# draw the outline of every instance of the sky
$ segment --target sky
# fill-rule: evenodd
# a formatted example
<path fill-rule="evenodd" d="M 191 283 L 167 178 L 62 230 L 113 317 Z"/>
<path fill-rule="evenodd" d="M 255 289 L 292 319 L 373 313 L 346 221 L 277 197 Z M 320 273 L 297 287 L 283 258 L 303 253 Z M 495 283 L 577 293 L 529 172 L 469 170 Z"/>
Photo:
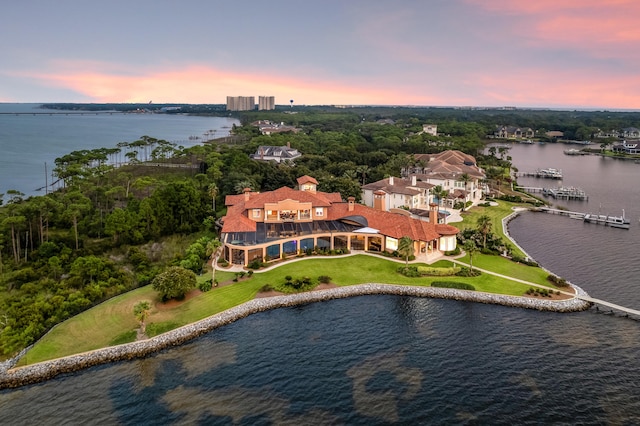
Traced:
<path fill-rule="evenodd" d="M 390 105 L 613 109 L 640 109 L 640 0 L 236 0 L 232 1 L 210 0 L 5 0 L 0 15 L 0 102 L 186 103 L 197 104 L 223 104 L 228 96 L 270 96 L 280 105 L 341 105 Z"/>

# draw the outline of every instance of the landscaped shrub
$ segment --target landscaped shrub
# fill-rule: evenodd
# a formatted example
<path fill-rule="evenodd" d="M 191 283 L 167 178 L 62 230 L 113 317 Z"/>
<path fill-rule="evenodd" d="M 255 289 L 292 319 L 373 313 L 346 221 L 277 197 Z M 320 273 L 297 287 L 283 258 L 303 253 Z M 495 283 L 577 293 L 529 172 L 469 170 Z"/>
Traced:
<path fill-rule="evenodd" d="M 456 267 L 456 266 L 448 268 L 428 267 L 422 266 L 418 266 L 417 268 L 421 276 L 449 276 L 456 275 L 460 271 L 460 267 Z"/>
<path fill-rule="evenodd" d="M 569 285 L 567 281 L 565 279 L 552 274 L 548 275 L 547 280 L 551 282 L 555 285 L 559 287 L 568 287 Z"/>
<path fill-rule="evenodd" d="M 331 277 L 330 277 L 326 275 L 322 275 L 318 277 L 319 284 L 320 283 L 327 284 L 331 282 Z"/>
<path fill-rule="evenodd" d="M 206 292 L 211 290 L 212 288 L 212 281 L 213 280 L 209 279 L 198 284 L 198 289 L 203 292 Z"/>
<path fill-rule="evenodd" d="M 266 292 L 273 291 L 274 289 L 274 287 L 270 284 L 264 284 L 259 290 L 259 292 Z"/>
<path fill-rule="evenodd" d="M 465 290 L 469 290 L 474 291 L 475 287 L 472 285 L 467 283 L 457 282 L 456 282 L 455 282 L 434 281 L 431 285 L 432 287 L 447 288 L 460 289 Z"/>
<path fill-rule="evenodd" d="M 446 250 L 445 255 L 449 256 L 453 256 L 458 255 L 461 253 L 461 250 L 459 246 L 455 246 L 457 247 L 453 250 L 447 251 Z"/>
<path fill-rule="evenodd" d="M 402 266 L 397 268 L 397 272 L 407 277 L 418 277 L 420 276 L 420 272 L 419 272 L 417 267 L 415 266 Z"/>
<path fill-rule="evenodd" d="M 465 267 L 461 267 L 459 272 L 458 272 L 454 275 L 458 276 L 467 277 L 476 277 L 481 275 L 480 271 L 476 269 L 471 270 L 470 268 Z"/>
<path fill-rule="evenodd" d="M 250 269 L 257 270 L 267 265 L 258 259 L 254 259 L 254 260 L 250 262 L 247 266 Z"/>

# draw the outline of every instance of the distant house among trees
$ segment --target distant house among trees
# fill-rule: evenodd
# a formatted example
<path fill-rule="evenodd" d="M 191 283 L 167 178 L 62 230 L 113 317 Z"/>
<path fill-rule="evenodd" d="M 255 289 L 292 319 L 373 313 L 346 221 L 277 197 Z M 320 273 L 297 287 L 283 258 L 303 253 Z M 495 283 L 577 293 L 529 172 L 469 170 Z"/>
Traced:
<path fill-rule="evenodd" d="M 633 127 L 630 127 L 622 129 L 621 136 L 624 138 L 629 138 L 636 139 L 640 138 L 640 129 Z"/>
<path fill-rule="evenodd" d="M 250 156 L 252 159 L 260 161 L 272 161 L 277 163 L 281 163 L 286 161 L 293 162 L 297 158 L 303 155 L 296 149 L 291 148 L 289 142 L 286 146 L 259 146 L 255 153 Z"/>
<path fill-rule="evenodd" d="M 250 124 L 259 128 L 261 134 L 266 135 L 270 135 L 276 133 L 282 133 L 287 132 L 298 133 L 301 129 L 289 125 L 285 125 L 283 122 L 279 123 L 275 123 L 268 120 L 259 120 Z"/>
<path fill-rule="evenodd" d="M 445 201 L 451 208 L 457 202 L 470 202 L 474 204 L 478 203 L 483 197 L 481 182 L 485 177 L 484 171 L 478 167 L 474 157 L 457 150 L 449 150 L 436 154 L 418 154 L 413 156 L 413 165 L 402 169 L 402 176 L 411 179 L 415 176 L 417 181 L 440 187 L 446 194 Z"/>
<path fill-rule="evenodd" d="M 363 203 L 368 206 L 379 210 L 388 211 L 392 209 L 399 208 L 411 209 L 416 208 L 428 210 L 430 201 L 429 190 L 435 185 L 417 180 L 415 175 L 408 179 L 404 179 L 393 176 L 362 186 L 362 195 Z"/>
<path fill-rule="evenodd" d="M 615 152 L 619 152 L 629 154 L 640 154 L 640 143 L 638 140 L 634 141 L 626 141 L 626 140 L 621 143 L 613 145 L 612 150 Z"/>
<path fill-rule="evenodd" d="M 535 135 L 534 130 L 528 127 L 524 127 L 510 126 L 502 125 L 497 127 L 494 133 L 494 138 L 509 139 L 517 139 L 526 138 L 524 139 L 533 138 Z"/>
<path fill-rule="evenodd" d="M 426 134 L 428 134 L 433 136 L 437 136 L 437 125 L 435 124 L 423 124 L 423 129 L 421 133 Z"/>

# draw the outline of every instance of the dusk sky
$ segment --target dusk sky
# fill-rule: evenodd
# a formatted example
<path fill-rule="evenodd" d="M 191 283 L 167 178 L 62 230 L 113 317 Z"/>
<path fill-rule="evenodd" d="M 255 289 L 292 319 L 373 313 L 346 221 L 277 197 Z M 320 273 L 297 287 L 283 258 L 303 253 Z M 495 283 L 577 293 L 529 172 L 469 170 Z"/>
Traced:
<path fill-rule="evenodd" d="M 83 102 L 112 103 L 131 102 L 224 104 L 227 96 L 275 96 L 276 104 L 313 105 L 343 104 L 354 105 L 494 106 L 612 109 L 640 109 L 640 0 L 392 0 L 248 0 L 228 1 L 206 0 L 119 0 L 97 1 L 75 0 L 8 0 L 0 14 L 0 102 Z"/>

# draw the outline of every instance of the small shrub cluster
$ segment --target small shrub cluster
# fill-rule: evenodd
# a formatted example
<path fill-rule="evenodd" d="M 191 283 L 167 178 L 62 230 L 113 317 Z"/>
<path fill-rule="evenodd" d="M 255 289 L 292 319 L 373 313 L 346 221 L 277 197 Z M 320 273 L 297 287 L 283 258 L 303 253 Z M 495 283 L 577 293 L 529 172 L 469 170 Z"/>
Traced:
<path fill-rule="evenodd" d="M 270 284 L 264 284 L 259 290 L 259 292 L 267 292 L 275 290 L 273 286 Z"/>
<path fill-rule="evenodd" d="M 327 284 L 331 283 L 331 277 L 326 275 L 322 275 L 318 277 L 318 282 L 320 283 Z"/>
<path fill-rule="evenodd" d="M 432 287 L 445 288 L 449 288 L 467 290 L 475 291 L 475 287 L 472 285 L 467 283 L 457 282 L 456 282 L 455 282 L 434 281 L 431 285 Z"/>
<path fill-rule="evenodd" d="M 397 268 L 397 272 L 405 276 L 410 277 L 437 276 L 453 276 L 457 274 L 462 268 L 456 266 L 448 268 L 443 268 L 420 266 L 412 266 L 402 266 Z"/>
<path fill-rule="evenodd" d="M 446 250 L 445 255 L 450 256 L 455 256 L 460 254 L 461 252 L 461 250 L 459 246 L 455 246 L 457 247 L 453 250 L 447 251 Z"/>
<path fill-rule="evenodd" d="M 524 257 L 516 255 L 511 256 L 511 260 L 517 263 L 520 263 L 528 266 L 539 267 L 538 263 L 534 261 Z"/>
<path fill-rule="evenodd" d="M 407 277 L 420 277 L 421 275 L 416 266 L 402 266 L 397 268 L 397 272 Z"/>
<path fill-rule="evenodd" d="M 497 198 L 500 200 L 516 203 L 522 203 L 523 201 L 521 197 L 520 196 L 510 195 L 503 195 Z"/>
<path fill-rule="evenodd" d="M 527 295 L 536 296 L 546 297 L 550 297 L 554 294 L 553 290 L 536 288 L 529 288 L 526 293 Z M 558 295 L 561 293 L 558 291 L 554 293 Z"/>
<path fill-rule="evenodd" d="M 213 286 L 213 283 L 211 279 L 209 279 L 198 284 L 198 289 L 203 292 L 206 292 L 211 290 Z"/>
<path fill-rule="evenodd" d="M 254 259 L 254 260 L 250 262 L 246 267 L 252 270 L 257 270 L 265 267 L 268 265 L 264 262 L 263 262 L 259 259 Z"/>
<path fill-rule="evenodd" d="M 467 277 L 476 277 L 481 275 L 481 272 L 478 270 L 473 270 L 469 268 L 465 267 L 461 267 L 459 271 L 455 274 L 456 276 Z"/>
<path fill-rule="evenodd" d="M 552 274 L 548 274 L 547 280 L 554 284 L 555 286 L 560 287 L 568 287 L 569 285 L 566 279 L 557 276 Z"/>

